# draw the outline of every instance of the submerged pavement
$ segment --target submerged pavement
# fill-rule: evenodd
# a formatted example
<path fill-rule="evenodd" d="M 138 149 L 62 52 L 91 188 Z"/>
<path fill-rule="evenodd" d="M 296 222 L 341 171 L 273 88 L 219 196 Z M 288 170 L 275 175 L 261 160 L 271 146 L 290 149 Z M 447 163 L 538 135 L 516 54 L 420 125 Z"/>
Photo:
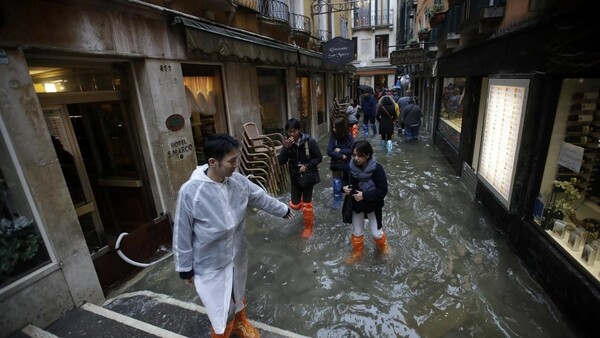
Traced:
<path fill-rule="evenodd" d="M 261 211 L 248 210 L 247 235 L 249 244 L 248 315 L 250 319 L 305 336 L 318 337 L 462 337 L 466 336 L 509 337 L 521 336 L 576 337 L 578 332 L 559 311 L 545 292 L 527 272 L 483 206 L 471 197 L 460 178 L 456 176 L 438 149 L 428 139 L 429 135 L 422 135 L 419 142 L 396 141 L 391 153 L 379 147 L 379 138 L 368 138 L 374 145 L 376 158 L 384 167 L 388 175 L 389 191 L 385 201 L 383 223 L 392 251 L 390 256 L 382 257 L 376 253 L 370 233 L 366 232 L 365 255 L 362 261 L 353 265 L 345 264 L 344 259 L 351 250 L 349 239 L 351 227 L 341 222 L 341 210 L 332 208 L 331 176 L 328 167 L 328 158 L 324 158 L 320 171 L 322 181 L 315 188 L 313 203 L 315 207 L 315 233 L 309 240 L 301 240 L 302 217 L 300 212 L 290 221 L 271 216 Z M 172 259 L 167 259 L 143 271 L 126 284 L 108 294 L 107 299 L 126 293 L 146 291 L 167 295 L 175 300 L 200 304 L 194 289 L 183 284 L 174 271 Z M 318 142 L 325 156 L 327 141 L 325 137 Z M 275 197 L 284 202 L 289 202 L 289 192 Z"/>

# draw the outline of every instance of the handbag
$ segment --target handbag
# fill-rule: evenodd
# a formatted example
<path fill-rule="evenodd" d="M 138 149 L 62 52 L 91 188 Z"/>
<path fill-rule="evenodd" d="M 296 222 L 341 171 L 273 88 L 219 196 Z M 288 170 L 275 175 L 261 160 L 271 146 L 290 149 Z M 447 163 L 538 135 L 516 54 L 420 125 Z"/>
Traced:
<path fill-rule="evenodd" d="M 333 160 L 331 161 L 330 162 L 330 170 L 333 171 L 342 171 L 345 169 L 346 165 L 346 161 L 342 160 Z"/>
<path fill-rule="evenodd" d="M 310 170 L 312 171 L 308 171 L 301 173 L 299 173 L 295 174 L 296 178 L 295 177 L 296 183 L 300 186 L 304 188 L 304 187 L 313 186 L 320 182 L 320 178 L 318 170 Z"/>
<path fill-rule="evenodd" d="M 343 202 L 342 211 L 342 221 L 345 223 L 352 223 L 352 210 L 353 196 L 351 195 L 346 195 Z"/>

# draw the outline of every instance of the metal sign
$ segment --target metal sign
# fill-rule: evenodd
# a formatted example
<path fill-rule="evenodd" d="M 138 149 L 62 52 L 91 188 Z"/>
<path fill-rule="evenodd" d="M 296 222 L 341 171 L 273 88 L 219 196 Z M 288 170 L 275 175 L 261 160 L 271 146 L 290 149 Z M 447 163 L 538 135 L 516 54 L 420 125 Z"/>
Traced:
<path fill-rule="evenodd" d="M 408 49 L 402 50 L 392 51 L 390 55 L 390 64 L 398 66 L 409 64 L 423 63 L 425 60 L 425 54 L 424 49 L 420 48 L 415 49 Z"/>
<path fill-rule="evenodd" d="M 335 37 L 334 39 L 330 40 L 323 44 L 323 60 L 325 63 L 338 64 L 346 64 L 354 59 L 354 50 L 352 40 L 346 39 L 339 37 Z"/>

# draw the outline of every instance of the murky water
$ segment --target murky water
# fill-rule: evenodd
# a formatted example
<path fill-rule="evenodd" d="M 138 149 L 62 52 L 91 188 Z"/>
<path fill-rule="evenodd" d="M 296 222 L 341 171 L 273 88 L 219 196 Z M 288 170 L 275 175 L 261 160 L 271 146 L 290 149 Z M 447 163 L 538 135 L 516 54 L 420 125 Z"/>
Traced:
<path fill-rule="evenodd" d="M 378 139 L 373 139 L 376 159 L 385 167 L 388 177 L 389 189 L 384 210 L 384 228 L 393 253 L 387 257 L 377 256 L 370 232 L 365 233 L 365 255 L 362 261 L 349 266 L 343 261 L 351 251 L 350 226 L 341 223 L 341 210 L 331 208 L 331 180 L 326 157 L 321 167 L 322 182 L 315 189 L 315 233 L 311 239 L 301 240 L 302 217 L 300 212 L 293 221 L 280 219 L 261 212 L 249 211 L 247 225 L 249 246 L 248 315 L 252 319 L 301 334 L 314 337 L 575 337 L 575 333 L 540 286 L 531 278 L 491 220 L 483 206 L 473 201 L 438 149 L 428 141 L 426 135 L 417 143 L 396 142 L 392 154 L 381 150 Z M 194 289 L 183 285 L 174 271 L 171 258 L 132 284 L 126 292 L 136 289 L 146 289 L 170 295 L 180 300 L 198 302 Z M 319 143 L 324 154 L 327 140 L 323 138 Z M 277 197 L 287 203 L 289 193 Z"/>
<path fill-rule="evenodd" d="M 315 234 L 308 240 L 301 240 L 302 218 L 300 212 L 292 222 L 273 218 L 261 212 L 251 214 L 248 220 L 248 238 L 250 243 L 248 292 L 249 310 L 253 317 L 269 324 L 314 337 L 463 337 L 467 336 L 506 337 L 527 336 L 564 337 L 572 334 L 559 313 L 539 285 L 532 280 L 492 222 L 484 207 L 473 201 L 438 149 L 424 138 L 418 143 L 397 142 L 392 153 L 382 151 L 377 138 L 372 140 L 376 158 L 386 169 L 389 187 L 384 209 L 384 228 L 393 253 L 386 258 L 377 256 L 370 232 L 365 233 L 365 256 L 360 263 L 350 266 L 343 261 L 351 251 L 350 239 L 351 227 L 341 222 L 341 210 L 331 208 L 331 177 L 326 158 L 321 167 L 322 182 L 315 188 Z M 326 139 L 319 142 L 325 154 Z M 288 195 L 279 196 L 282 201 L 288 201 Z"/>

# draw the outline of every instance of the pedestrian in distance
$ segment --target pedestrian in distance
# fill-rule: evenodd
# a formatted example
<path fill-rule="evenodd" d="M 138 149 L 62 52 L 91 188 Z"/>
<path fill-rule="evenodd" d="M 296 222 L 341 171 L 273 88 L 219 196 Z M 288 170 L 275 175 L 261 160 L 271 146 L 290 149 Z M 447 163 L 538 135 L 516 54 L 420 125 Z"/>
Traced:
<path fill-rule="evenodd" d="M 376 119 L 376 102 L 377 102 L 370 91 L 365 91 L 363 95 L 361 107 L 363 114 L 363 121 L 364 135 L 367 136 L 369 135 L 369 123 L 371 124 L 374 137 L 377 133 L 377 128 L 375 123 Z"/>
<path fill-rule="evenodd" d="M 351 158 L 353 143 L 354 145 L 354 138 L 349 132 L 348 124 L 346 118 L 335 118 L 327 148 L 327 153 L 330 158 L 330 169 L 332 173 L 332 179 L 333 199 L 332 208 L 340 208 L 342 200 L 342 181 L 343 171 L 346 170 Z"/>
<path fill-rule="evenodd" d="M 239 164 L 239 142 L 228 134 L 213 134 L 206 139 L 204 150 L 208 163 L 196 168 L 188 181 L 183 184 L 179 190 L 173 229 L 173 248 L 175 269 L 186 284 L 195 286 L 197 292 L 206 309 L 212 328 L 210 337 L 229 337 L 232 333 L 240 337 L 259 337 L 259 332 L 247 320 L 245 308 L 245 298 L 247 274 L 247 245 L 245 235 L 245 214 L 249 205 L 279 217 L 292 219 L 293 215 L 287 205 L 270 196 L 260 187 L 236 171 Z"/>
<path fill-rule="evenodd" d="M 359 140 L 354 143 L 353 150 L 353 158 L 346 173 L 346 181 L 344 181 L 349 183 L 343 187 L 344 193 L 352 196 L 352 228 L 351 241 L 353 248 L 351 255 L 347 257 L 346 262 L 349 264 L 356 262 L 362 258 L 364 253 L 364 238 L 365 218 L 368 219 L 369 228 L 378 251 L 383 255 L 387 255 L 391 252 L 387 241 L 387 237 L 383 230 L 382 211 L 384 204 L 384 199 L 388 190 L 388 186 L 386 174 L 382 166 L 375 159 L 373 155 L 373 146 L 366 140 Z"/>
<path fill-rule="evenodd" d="M 358 135 L 358 122 L 359 122 L 357 114 L 360 107 L 357 104 L 357 100 L 351 99 L 349 104 L 346 110 L 348 120 L 352 134 L 352 135 L 355 139 Z"/>
<path fill-rule="evenodd" d="M 400 111 L 407 105 L 409 104 L 409 102 L 413 96 L 412 95 L 412 91 L 409 89 L 407 89 L 404 96 L 400 97 L 397 101 Z M 404 128 L 400 117 L 397 121 L 398 135 L 398 136 L 402 136 L 402 131 Z"/>
<path fill-rule="evenodd" d="M 418 140 L 419 130 L 421 123 L 421 116 L 422 112 L 420 107 L 414 102 L 414 98 L 411 97 L 408 104 L 401 110 L 401 120 L 404 127 L 404 137 L 407 142 L 412 140 L 416 141 Z"/>
<path fill-rule="evenodd" d="M 312 201 L 313 189 L 316 184 L 320 182 L 318 166 L 321 162 L 323 157 L 316 141 L 308 134 L 302 133 L 301 128 L 301 122 L 293 117 L 287 121 L 285 125 L 287 136 L 284 140 L 282 148 L 278 158 L 280 164 L 288 164 L 290 174 L 291 186 L 291 196 L 290 207 L 295 210 L 302 210 L 304 222 L 304 230 L 301 236 L 308 239 L 313 233 L 314 217 L 314 211 Z"/>
<path fill-rule="evenodd" d="M 393 147 L 392 138 L 394 131 L 394 124 L 398 116 L 396 108 L 398 106 L 393 100 L 392 96 L 386 94 L 380 101 L 378 105 L 376 118 L 379 123 L 379 130 L 381 137 L 381 146 L 382 150 L 392 151 Z"/>

